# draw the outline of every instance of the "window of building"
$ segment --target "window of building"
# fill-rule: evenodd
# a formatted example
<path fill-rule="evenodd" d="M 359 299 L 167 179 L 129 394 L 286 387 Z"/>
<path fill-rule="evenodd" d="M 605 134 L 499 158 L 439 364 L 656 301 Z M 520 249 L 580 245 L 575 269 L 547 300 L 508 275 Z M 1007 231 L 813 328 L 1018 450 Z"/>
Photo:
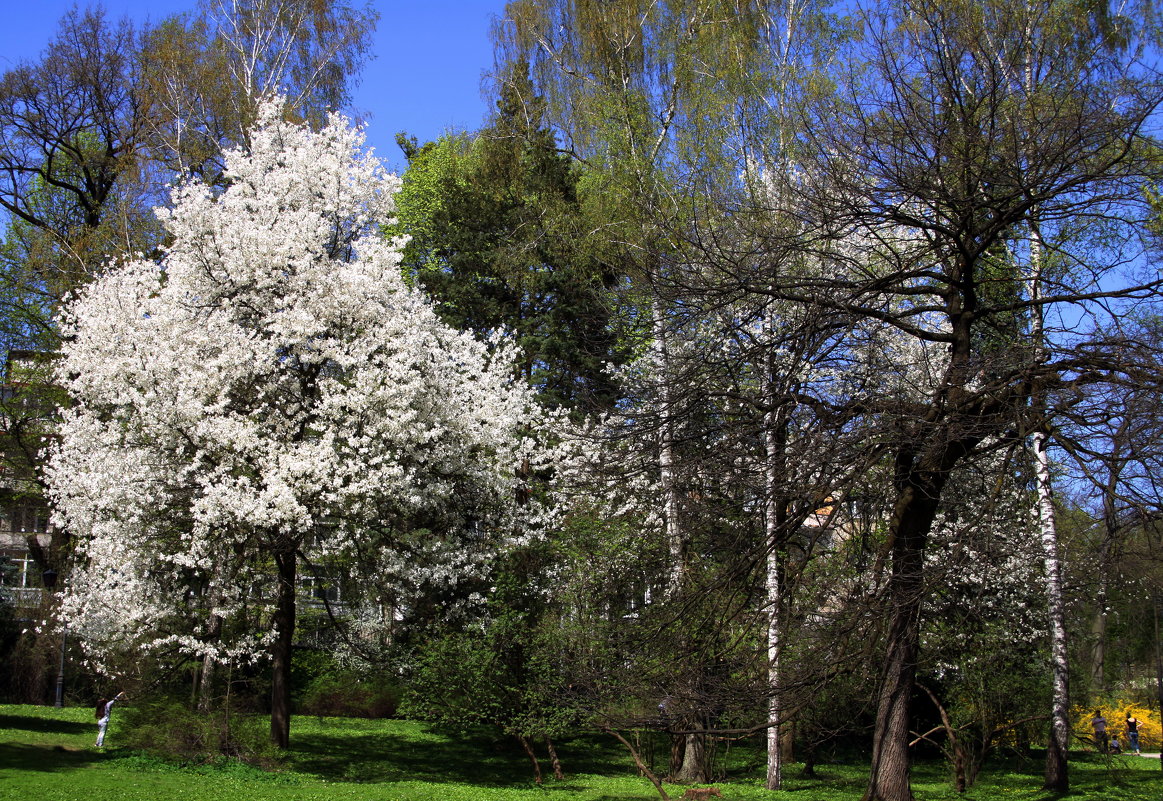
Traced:
<path fill-rule="evenodd" d="M 31 504 L 19 504 L 12 507 L 10 511 L 10 521 L 11 531 L 18 533 L 43 533 L 47 531 L 49 513 L 47 507 Z"/>

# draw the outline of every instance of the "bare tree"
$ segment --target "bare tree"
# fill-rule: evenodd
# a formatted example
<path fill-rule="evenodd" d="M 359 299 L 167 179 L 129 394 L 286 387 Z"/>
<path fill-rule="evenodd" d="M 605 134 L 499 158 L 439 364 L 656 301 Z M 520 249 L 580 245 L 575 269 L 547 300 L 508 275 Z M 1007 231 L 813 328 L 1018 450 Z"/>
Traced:
<path fill-rule="evenodd" d="M 321 126 L 328 112 L 344 109 L 367 54 L 378 15 L 369 6 L 359 9 L 342 0 L 202 0 L 196 15 L 169 18 L 150 33 L 146 41 L 145 77 L 156 107 L 151 119 L 151 145 L 170 170 L 216 180 L 221 170 L 221 152 L 225 146 L 243 144 L 260 99 L 276 94 L 286 97 L 288 113 Z"/>
<path fill-rule="evenodd" d="M 1120 302 L 1155 297 L 1159 282 L 1136 283 L 1122 268 L 1143 231 L 1145 205 L 1138 187 L 1155 169 L 1141 154 L 1161 95 L 1148 74 L 1124 51 L 1110 51 L 1097 26 L 1131 24 L 1113 17 L 1052 17 L 1042 23 L 1035 88 L 1010 78 L 1024 72 L 997 64 L 999 58 L 1031 57 L 1019 9 L 1006 5 L 934 4 L 881 5 L 865 13 L 869 29 L 861 59 L 871 67 L 869 78 L 856 83 L 847 103 L 832 106 L 814 129 L 822 189 L 815 218 L 833 235 L 856 236 L 866 244 L 834 277 L 784 280 L 766 290 L 780 298 L 875 322 L 933 354 L 931 382 L 912 398 L 893 394 L 851 399 L 845 407 L 853 413 L 875 416 L 883 427 L 878 446 L 892 463 L 894 504 L 883 555 L 891 566 L 887 588 L 889 626 L 867 799 L 906 801 L 912 797 L 909 785 L 909 708 L 915 684 L 924 560 L 931 528 L 953 468 L 984 450 L 1039 429 L 1043 415 L 1030 407 L 1030 399 L 1120 372 L 1117 343 L 1095 331 L 1088 339 L 1048 330 L 1042 349 L 1026 343 L 1021 335 L 1033 314 L 1067 302 L 1098 319 L 1117 312 Z M 1004 250 L 1035 211 L 1043 229 L 1101 223 L 1119 242 L 1107 250 L 1064 236 L 1055 240 L 1058 256 L 1070 265 L 1033 296 L 1022 289 L 1020 279 L 1030 262 L 1015 262 Z M 1020 38 L 1022 47 L 998 47 L 997 36 Z M 1033 136 L 1039 143 L 1035 153 L 1026 144 Z"/>

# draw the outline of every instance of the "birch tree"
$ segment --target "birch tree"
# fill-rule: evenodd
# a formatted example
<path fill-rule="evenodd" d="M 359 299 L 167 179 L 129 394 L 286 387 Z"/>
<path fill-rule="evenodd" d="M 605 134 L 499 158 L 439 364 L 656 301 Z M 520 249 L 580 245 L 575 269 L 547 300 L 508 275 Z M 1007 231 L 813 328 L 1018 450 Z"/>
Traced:
<path fill-rule="evenodd" d="M 655 417 L 650 418 L 657 440 L 658 476 L 671 564 L 669 594 L 678 595 L 690 575 L 691 541 L 700 535 L 684 516 L 683 482 L 700 468 L 682 464 L 687 364 L 681 364 L 683 316 L 694 313 L 686 306 L 690 258 L 684 251 L 692 219 L 709 212 L 725 193 L 734 192 L 747 165 L 779 170 L 794 163 L 795 112 L 828 52 L 835 29 L 819 4 L 690 2 L 598 4 L 526 0 L 509 4 L 496 38 L 506 61 L 529 60 L 538 89 L 548 100 L 549 118 L 561 133 L 563 148 L 586 166 L 585 192 L 600 232 L 622 245 L 623 271 L 637 277 L 635 298 L 649 327 Z M 783 500 L 771 487 L 764 502 L 769 513 L 771 577 L 779 575 L 775 529 Z M 778 580 L 769 601 L 771 682 L 778 685 Z M 785 456 L 773 452 L 768 456 L 770 485 Z M 767 436 L 760 434 L 768 449 L 779 447 L 775 417 Z M 769 786 L 779 784 L 778 750 L 773 747 Z M 778 713 L 772 712 L 772 744 L 779 740 Z"/>
<path fill-rule="evenodd" d="M 181 175 L 193 174 L 213 182 L 221 172 L 223 150 L 244 143 L 261 99 L 276 93 L 286 98 L 287 115 L 321 127 L 329 114 L 345 109 L 368 51 L 378 15 L 368 6 L 359 8 L 341 0 L 200 0 L 197 13 L 167 18 L 143 39 L 142 80 L 154 106 L 148 119 L 152 154 L 171 171 Z"/>

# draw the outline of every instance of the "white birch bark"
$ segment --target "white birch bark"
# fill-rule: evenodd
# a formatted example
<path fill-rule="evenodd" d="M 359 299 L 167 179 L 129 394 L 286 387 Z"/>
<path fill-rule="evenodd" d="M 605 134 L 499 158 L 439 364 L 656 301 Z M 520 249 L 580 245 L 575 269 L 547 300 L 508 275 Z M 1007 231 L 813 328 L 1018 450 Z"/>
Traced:
<path fill-rule="evenodd" d="M 768 687 L 767 770 L 765 786 L 768 790 L 779 790 L 782 780 L 782 752 L 780 747 L 782 706 L 781 683 L 781 637 L 783 600 L 780 575 L 781 569 L 777 539 L 779 532 L 779 469 L 783 456 L 783 446 L 777 432 L 778 418 L 775 407 L 774 378 L 774 359 L 769 347 L 764 366 L 764 393 L 767 409 L 764 416 L 766 461 L 765 472 L 765 544 L 767 549 L 766 572 Z M 769 311 L 765 322 L 770 346 L 770 335 L 773 325 Z"/>
<path fill-rule="evenodd" d="M 1068 786 L 1069 700 L 1067 639 L 1057 532 L 1053 505 L 1052 482 L 1048 453 L 1049 439 L 1046 426 L 1040 423 L 1031 440 L 1035 464 L 1036 502 L 1045 573 L 1048 619 L 1051 641 L 1052 696 L 1050 743 L 1046 753 L 1045 786 L 1064 792 Z M 1041 302 L 1041 280 L 1044 268 L 1045 248 L 1038 221 L 1038 210 L 1035 206 L 1030 213 L 1030 231 L 1029 246 L 1030 268 L 1029 291 L 1031 306 L 1031 339 L 1035 349 L 1035 360 L 1039 363 L 1045 359 L 1044 309 Z M 1026 58 L 1021 80 L 1027 94 L 1032 96 L 1037 86 L 1033 56 Z M 1033 51 L 1035 16 L 1031 3 L 1027 2 L 1027 26 L 1025 43 L 1029 53 Z M 1036 413 L 1044 411 L 1044 399 L 1036 395 L 1031 400 Z"/>
<path fill-rule="evenodd" d="M 768 610 L 767 640 L 768 652 L 768 691 L 767 770 L 765 787 L 770 790 L 780 789 L 782 779 L 782 754 L 780 742 L 782 728 L 781 659 L 782 598 L 779 573 L 780 569 L 778 553 L 774 545 L 774 527 L 770 513 L 767 527 L 768 535 L 767 539 L 768 545 L 766 586 Z M 769 506 L 775 505 L 769 500 Z"/>
<path fill-rule="evenodd" d="M 1067 754 L 1069 731 L 1068 664 L 1067 643 L 1057 531 L 1053 506 L 1051 477 L 1047 450 L 1049 437 L 1040 430 L 1033 435 L 1033 447 L 1036 463 L 1037 502 L 1041 541 L 1045 566 L 1046 588 L 1051 636 L 1051 654 L 1053 689 L 1051 733 L 1061 754 Z"/>
<path fill-rule="evenodd" d="M 1049 438 L 1044 427 L 1040 426 L 1032 437 L 1037 497 L 1037 509 L 1044 564 L 1049 627 L 1051 634 L 1052 698 L 1051 721 L 1051 747 L 1047 751 L 1046 785 L 1064 786 L 1070 729 L 1069 710 L 1067 638 L 1057 533 L 1052 491 L 1052 479 L 1048 454 Z M 1044 247 L 1036 221 L 1031 225 L 1030 248 L 1031 269 L 1030 294 L 1033 306 L 1031 335 L 1039 362 L 1043 357 L 1044 343 L 1043 311 L 1040 304 L 1041 279 Z M 1034 406 L 1039 409 L 1043 404 L 1041 398 L 1034 397 Z"/>
<path fill-rule="evenodd" d="M 764 421 L 766 467 L 765 472 L 765 542 L 767 550 L 766 575 L 768 686 L 767 770 L 765 786 L 769 790 L 779 790 L 782 782 L 781 718 L 782 714 L 781 635 L 783 622 L 781 612 L 784 600 L 782 596 L 780 555 L 777 545 L 780 515 L 778 486 L 785 445 L 779 436 L 775 392 L 775 364 L 772 349 L 775 310 L 768 308 L 764 321 L 768 352 L 764 362 L 764 396 L 767 406 Z M 769 20 L 772 40 L 779 43 L 777 58 L 781 78 L 774 101 L 779 118 L 779 156 L 785 172 L 791 172 L 791 163 L 788 158 L 785 128 L 789 115 L 786 105 L 790 101 L 787 77 L 792 72 L 792 49 L 800 7 L 795 0 L 787 0 L 779 8 L 782 15 L 782 30 L 778 19 Z"/>

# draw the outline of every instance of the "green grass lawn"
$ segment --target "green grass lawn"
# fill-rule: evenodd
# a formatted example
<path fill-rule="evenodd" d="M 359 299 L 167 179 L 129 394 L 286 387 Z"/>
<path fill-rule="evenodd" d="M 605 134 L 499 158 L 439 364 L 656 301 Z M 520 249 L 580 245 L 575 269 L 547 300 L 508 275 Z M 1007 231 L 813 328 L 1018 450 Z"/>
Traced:
<path fill-rule="evenodd" d="M 0 798 L 27 801 L 189 801 L 366 799 L 370 801 L 633 801 L 659 798 L 647 780 L 635 775 L 627 755 L 612 740 L 585 738 L 559 744 L 567 779 L 561 783 L 548 778 L 541 789 L 533 784 L 528 762 L 517 747 L 485 735 L 452 738 L 411 721 L 296 717 L 292 729 L 292 747 L 281 770 L 267 772 L 236 762 L 183 767 L 119 746 L 116 714 L 104 750 L 92 748 L 96 728 L 89 709 L 0 705 Z M 816 780 L 797 778 L 798 766 L 790 766 L 786 789 L 775 794 L 762 790 L 760 754 L 736 748 L 727 762 L 730 778 L 716 783 L 726 799 L 770 799 L 784 801 L 857 801 L 864 789 L 865 765 L 821 765 Z M 1082 800 L 1159 801 L 1163 796 L 1163 775 L 1158 760 L 1119 756 L 1109 761 L 1082 754 L 1071 762 L 1073 791 L 1065 798 Z M 1010 799 L 1037 801 L 1056 797 L 1040 790 L 1040 764 L 1034 759 L 1017 763 L 995 763 L 963 798 L 979 801 Z M 925 762 L 914 770 L 914 789 L 919 800 L 955 799 L 943 762 Z M 667 785 L 668 792 L 677 799 L 685 788 Z"/>

